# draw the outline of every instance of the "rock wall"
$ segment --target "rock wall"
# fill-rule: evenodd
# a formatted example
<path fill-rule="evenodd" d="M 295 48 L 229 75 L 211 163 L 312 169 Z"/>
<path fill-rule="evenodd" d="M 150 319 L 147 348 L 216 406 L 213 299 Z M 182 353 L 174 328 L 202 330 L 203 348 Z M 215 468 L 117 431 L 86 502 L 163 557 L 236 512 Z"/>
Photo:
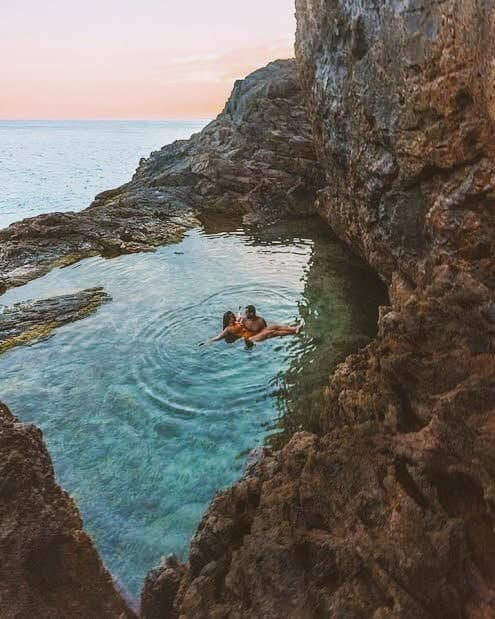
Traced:
<path fill-rule="evenodd" d="M 5 619 L 44 618 L 49 619 L 128 618 L 135 617 L 117 591 L 109 573 L 104 568 L 88 535 L 83 531 L 81 517 L 72 499 L 55 482 L 52 464 L 39 430 L 32 425 L 20 423 L 4 405 L 0 404 L 0 616 Z"/>
<path fill-rule="evenodd" d="M 299 433 L 278 453 L 265 452 L 240 482 L 214 499 L 192 542 L 189 563 L 181 566 L 171 557 L 148 576 L 143 593 L 143 617 L 209 617 L 482 618 L 495 616 L 495 382 L 494 223 L 495 189 L 494 82 L 495 8 L 493 0 L 393 0 L 384 3 L 373 0 L 297 0 L 297 56 L 318 152 L 327 177 L 317 200 L 318 211 L 347 243 L 378 271 L 389 287 L 391 307 L 382 307 L 377 340 L 341 364 L 327 386 L 317 434 Z"/>
<path fill-rule="evenodd" d="M 437 277 L 435 270 L 447 264 L 479 272 L 491 266 L 490 246 L 493 239 L 493 123 L 495 119 L 494 77 L 494 0 L 471 2 L 466 0 L 436 1 L 345 2 L 297 0 L 297 53 L 319 156 L 327 172 L 327 187 L 319 194 L 318 209 L 342 238 L 358 251 L 390 282 L 393 271 L 399 271 L 411 284 L 423 286 Z"/>
<path fill-rule="evenodd" d="M 495 108 L 495 0 L 358 0 L 297 0 L 297 56 L 318 157 L 326 176 L 321 180 L 292 63 L 277 62 L 238 84 L 221 117 L 190 141 L 168 146 L 142 162 L 131 183 L 101 195 L 84 215 L 46 216 L 15 225 L 1 233 L 0 265 L 7 274 L 5 286 L 21 282 L 33 265 L 45 264 L 76 249 L 115 253 L 137 250 L 162 241 L 178 213 L 192 218 L 198 208 L 263 217 L 290 212 L 299 202 L 310 212 L 316 183 L 321 182 L 316 208 L 340 236 L 378 271 L 390 290 L 390 307 L 381 308 L 378 339 L 340 365 L 325 390 L 316 433 L 297 433 L 279 453 L 261 449 L 241 481 L 214 499 L 194 536 L 187 565 L 170 557 L 148 575 L 142 595 L 143 617 L 209 617 L 482 618 L 495 616 L 495 304 L 494 300 Z M 116 616 L 125 611 L 82 528 L 73 504 L 54 483 L 51 466 L 36 429 L 18 423 L 4 411 L 1 434 L 4 440 L 3 575 L 0 593 L 17 615 L 32 615 L 36 604 L 43 616 L 60 616 L 65 603 L 71 616 Z"/>

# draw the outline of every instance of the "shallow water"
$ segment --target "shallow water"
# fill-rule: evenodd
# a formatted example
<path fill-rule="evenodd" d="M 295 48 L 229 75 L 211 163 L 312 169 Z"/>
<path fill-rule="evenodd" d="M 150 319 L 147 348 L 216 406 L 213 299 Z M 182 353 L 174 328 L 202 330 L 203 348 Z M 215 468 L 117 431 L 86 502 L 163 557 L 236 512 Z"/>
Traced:
<path fill-rule="evenodd" d="M 97 193 L 128 181 L 136 168 L 136 163 L 140 156 L 148 156 L 151 151 L 175 140 L 187 138 L 206 124 L 207 120 L 121 121 L 51 121 L 47 120 L 31 121 L 0 121 L 0 229 L 15 221 L 45 212 L 79 210 L 87 207 Z"/>
<path fill-rule="evenodd" d="M 174 552 L 183 558 L 204 509 L 216 491 L 232 483 L 242 472 L 246 452 L 271 437 L 278 444 L 297 428 L 312 426 L 307 406 L 338 360 L 373 334 L 380 293 L 375 280 L 331 235 L 320 222 L 308 221 L 270 228 L 262 232 L 216 229 L 192 230 L 181 243 L 160 248 L 156 253 L 125 256 L 110 260 L 93 258 L 50 274 L 0 297 L 0 303 L 50 296 L 102 284 L 113 299 L 89 318 L 59 329 L 50 340 L 13 350 L 0 357 L 0 397 L 22 420 L 35 422 L 43 430 L 59 481 L 75 498 L 91 535 L 112 573 L 136 597 L 145 574 L 163 555 Z M 293 323 L 302 316 L 306 319 L 305 335 L 271 340 L 248 349 L 242 341 L 198 347 L 199 342 L 219 331 L 223 311 L 253 302 L 269 322 Z"/>

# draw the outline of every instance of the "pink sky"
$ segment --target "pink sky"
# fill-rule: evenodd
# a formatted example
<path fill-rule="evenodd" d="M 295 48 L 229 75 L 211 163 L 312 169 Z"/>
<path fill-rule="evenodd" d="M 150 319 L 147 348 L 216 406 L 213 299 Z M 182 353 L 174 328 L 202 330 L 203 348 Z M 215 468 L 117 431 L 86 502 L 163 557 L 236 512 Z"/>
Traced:
<path fill-rule="evenodd" d="M 274 59 L 292 57 L 295 25 L 293 0 L 182 0 L 178 2 L 167 0 L 49 0 L 2 0 L 0 24 L 0 118 L 171 118 L 212 117 L 222 108 L 234 80 Z"/>

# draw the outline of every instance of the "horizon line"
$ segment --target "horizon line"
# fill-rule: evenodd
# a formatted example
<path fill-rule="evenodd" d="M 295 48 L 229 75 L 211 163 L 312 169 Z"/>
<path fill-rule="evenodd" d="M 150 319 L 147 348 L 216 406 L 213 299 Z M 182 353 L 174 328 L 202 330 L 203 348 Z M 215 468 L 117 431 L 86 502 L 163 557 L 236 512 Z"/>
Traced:
<path fill-rule="evenodd" d="M 83 122 L 88 121 L 142 121 L 146 122 L 161 121 L 195 121 L 214 120 L 218 115 L 217 113 L 216 115 L 194 116 L 187 117 L 183 116 L 145 117 L 4 117 L 0 116 L 0 122 L 25 122 L 48 121 L 79 121 Z"/>

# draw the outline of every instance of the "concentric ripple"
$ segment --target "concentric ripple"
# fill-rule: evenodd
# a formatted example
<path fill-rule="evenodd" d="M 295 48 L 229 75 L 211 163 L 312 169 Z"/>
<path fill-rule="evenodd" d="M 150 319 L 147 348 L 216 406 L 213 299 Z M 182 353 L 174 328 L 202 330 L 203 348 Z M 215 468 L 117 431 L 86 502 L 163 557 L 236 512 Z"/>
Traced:
<path fill-rule="evenodd" d="M 224 312 L 231 308 L 235 311 L 253 299 L 263 299 L 263 310 L 267 316 L 276 315 L 279 321 L 293 322 L 298 313 L 297 305 L 298 295 L 288 287 L 278 286 L 247 285 L 231 286 L 207 296 L 196 303 L 175 309 L 156 313 L 136 337 L 136 349 L 140 351 L 133 359 L 136 382 L 147 399 L 162 410 L 185 421 L 193 419 L 195 415 L 223 415 L 225 410 L 236 410 L 247 406 L 255 400 L 260 401 L 273 395 L 273 386 L 270 380 L 273 374 L 273 359 L 271 355 L 257 354 L 254 368 L 246 368 L 251 352 L 240 339 L 231 345 L 221 342 L 199 347 L 199 342 L 217 334 L 222 330 L 222 317 Z"/>

